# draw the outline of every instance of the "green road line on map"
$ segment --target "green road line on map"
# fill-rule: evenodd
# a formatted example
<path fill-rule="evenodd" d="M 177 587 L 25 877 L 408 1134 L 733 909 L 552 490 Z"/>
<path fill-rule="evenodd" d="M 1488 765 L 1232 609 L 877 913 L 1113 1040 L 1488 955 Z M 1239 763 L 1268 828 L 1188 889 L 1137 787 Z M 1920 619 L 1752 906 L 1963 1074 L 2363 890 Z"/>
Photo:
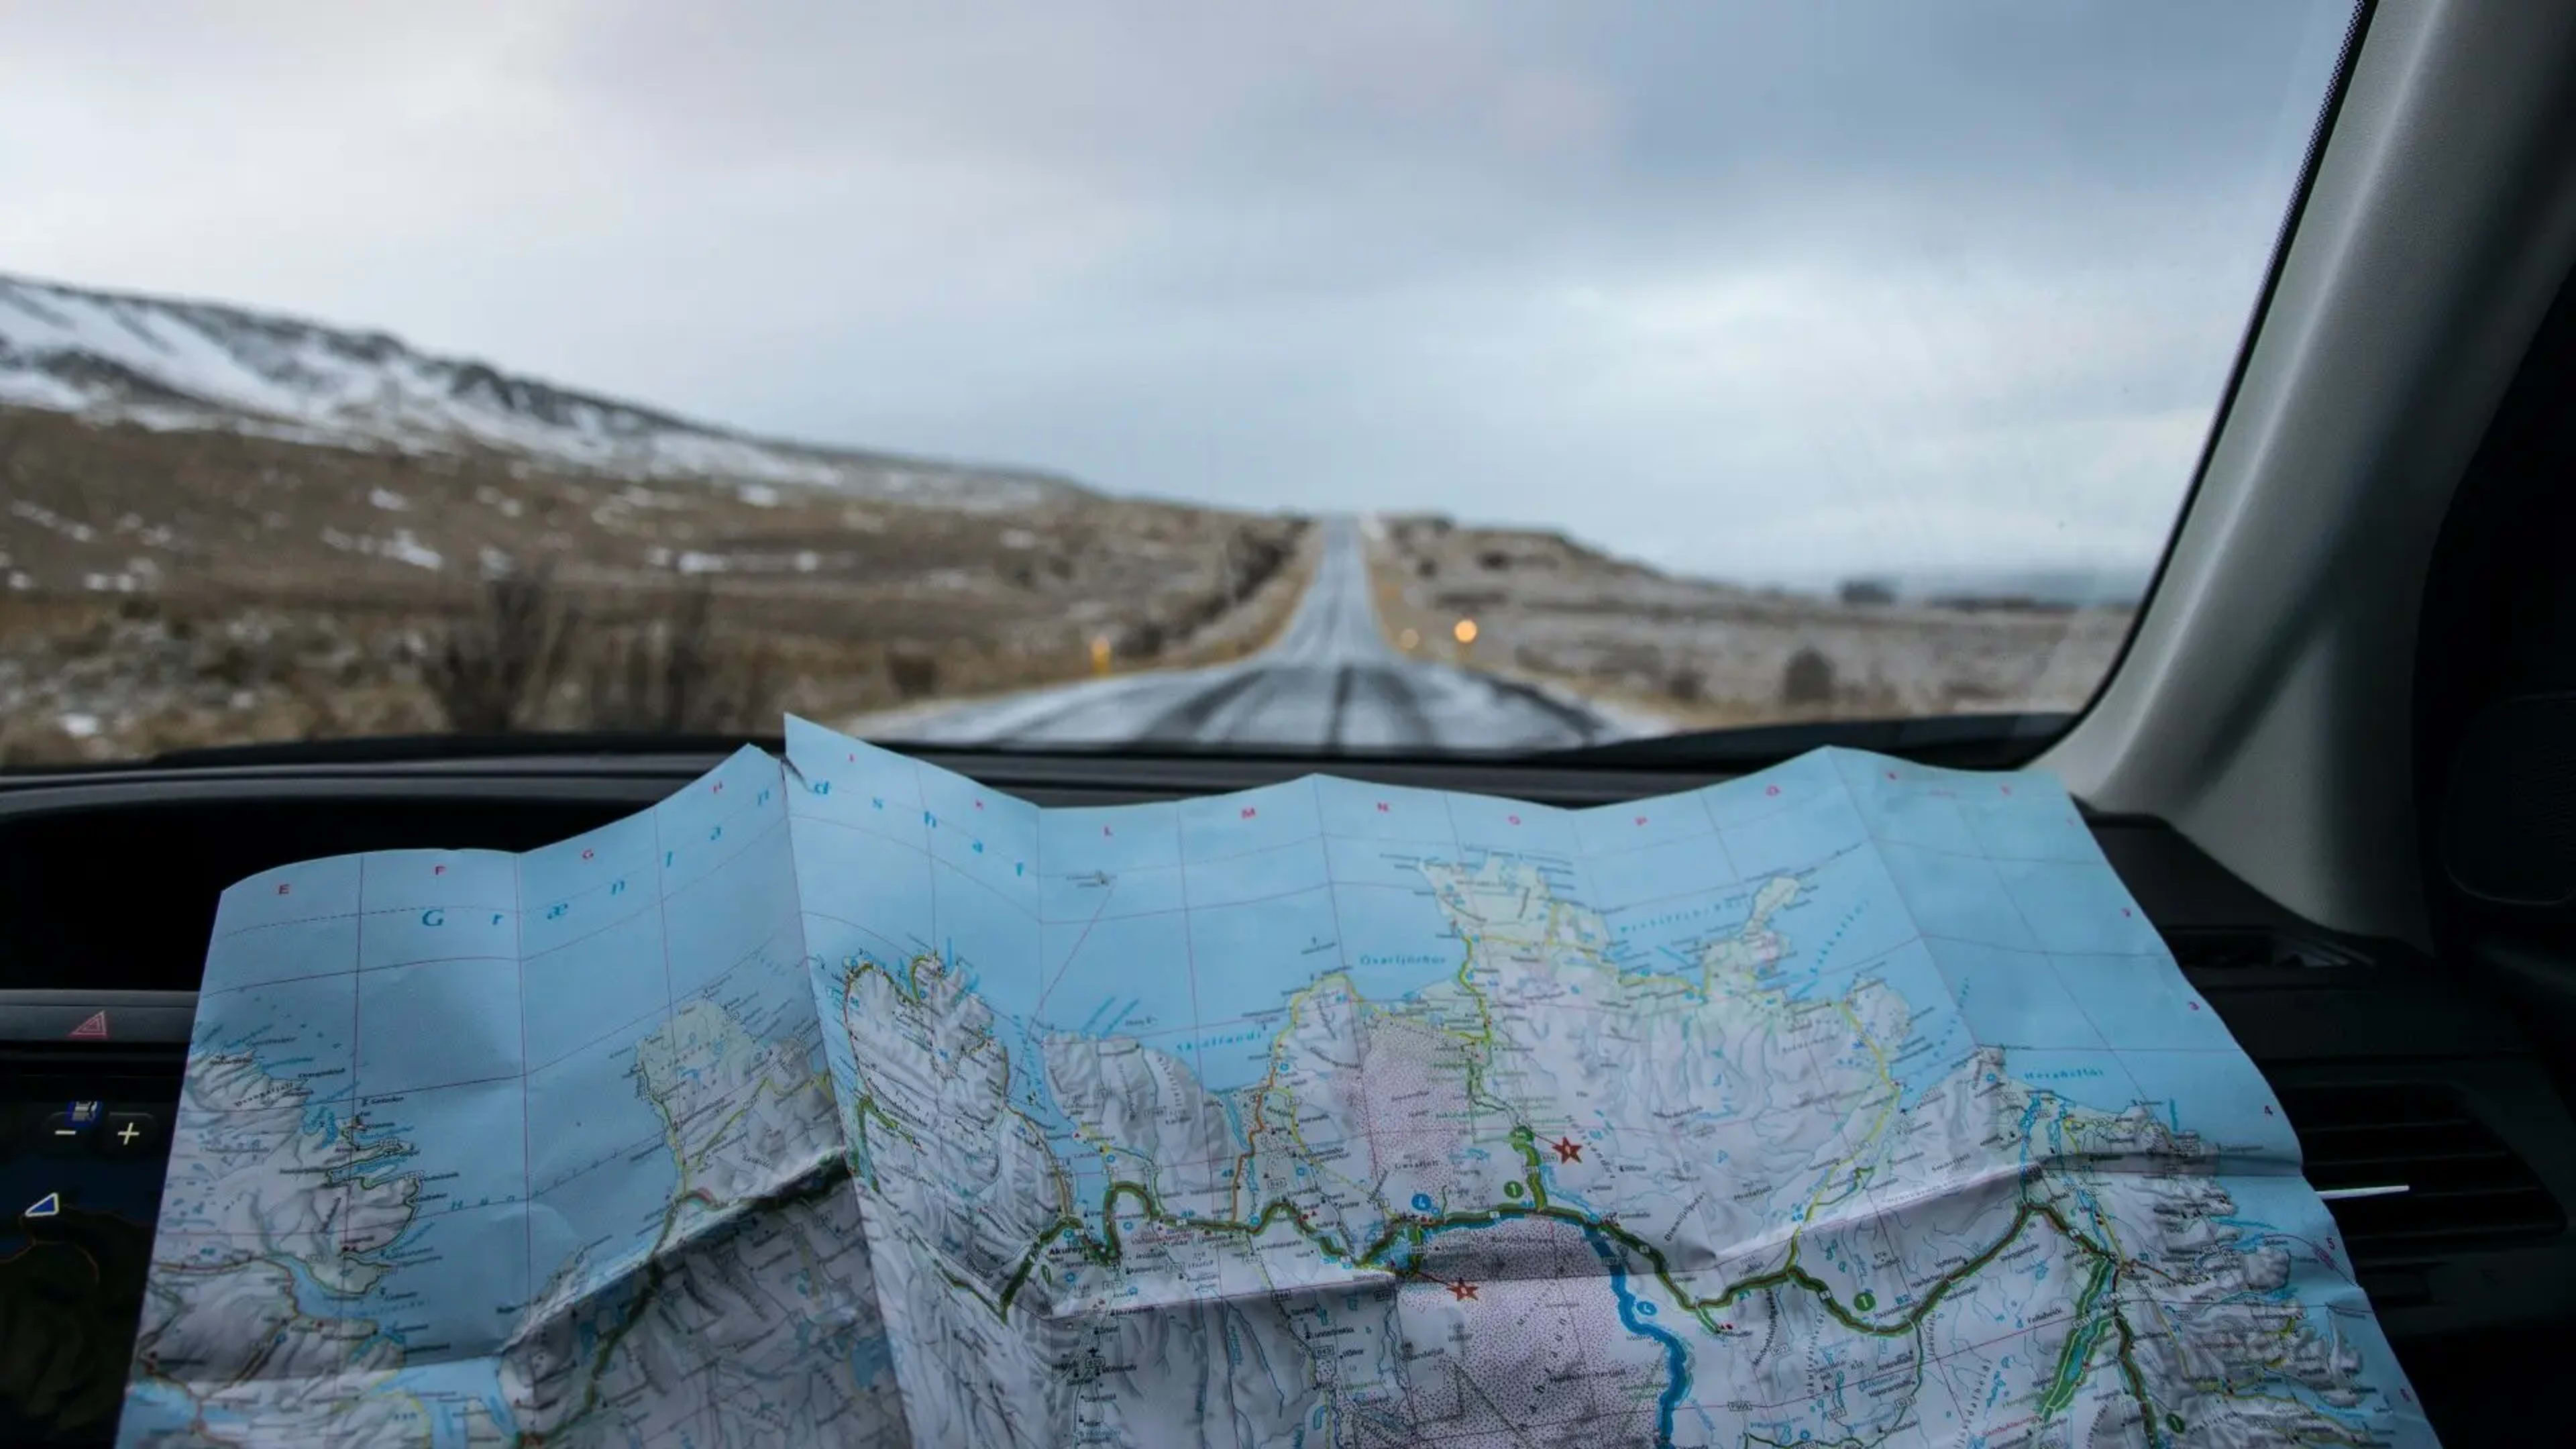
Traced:
<path fill-rule="evenodd" d="M 1417 1281 L 1430 1276 L 1414 1265 L 1391 1257 L 1400 1246 L 1418 1247 L 1434 1232 L 1477 1229 L 1520 1218 L 1550 1218 L 1605 1236 L 1647 1264 L 1673 1302 L 1713 1333 L 1719 1330 L 1714 1314 L 1756 1293 L 1790 1287 L 1809 1294 L 1827 1315 L 1851 1331 L 1885 1339 L 1911 1335 L 1955 1289 L 1991 1264 L 2038 1218 L 2093 1263 L 2077 1312 L 2077 1331 L 2040 1406 L 2043 1418 L 2064 1410 L 2081 1380 L 2080 1370 L 2105 1329 L 2117 1333 L 2123 1382 L 2141 1406 L 2152 1442 L 2166 1440 L 2135 1360 L 2133 1330 L 2116 1307 L 2086 1330 L 2084 1319 L 2116 1281 L 2120 1258 L 2075 1229 L 2055 1207 L 2023 1197 L 2010 1223 L 1990 1244 L 1936 1279 L 1901 1315 L 1885 1321 L 1863 1316 L 1875 1308 L 1875 1295 L 1865 1290 L 1846 1308 L 1830 1286 L 1789 1259 L 1782 1267 L 1735 1282 L 1716 1295 L 1696 1297 L 1680 1285 L 1663 1250 L 1609 1218 L 1547 1201 L 1535 1137 L 1526 1125 L 1515 1125 L 1510 1137 L 1530 1175 L 1506 1184 L 1506 1192 L 1525 1187 L 1531 1201 L 1506 1201 L 1481 1209 L 1392 1217 L 1383 1231 L 1360 1252 L 1316 1227 L 1303 1211 L 1284 1199 L 1274 1199 L 1249 1219 L 1195 1217 L 1172 1213 L 1161 1205 L 1147 1183 L 1115 1180 L 1102 1193 L 1102 1233 L 1095 1239 L 1075 1216 L 1058 1219 L 1033 1240 L 995 1300 L 973 1294 L 1004 1319 L 1048 1246 L 1065 1237 L 1087 1261 L 1114 1267 L 1123 1260 L 1124 1243 L 1117 1224 L 1118 1200 L 1129 1197 L 1146 1219 L 1159 1225 L 1255 1238 L 1283 1219 L 1322 1254 L 1356 1269 Z"/>
<path fill-rule="evenodd" d="M 2086 1365 L 2109 1323 L 2093 1317 L 2093 1310 L 2114 1276 L 2111 1263 L 2097 1260 L 2092 1267 L 2072 1315 L 2073 1326 L 2038 1406 L 2042 1418 L 2052 1417 L 2069 1407 L 2085 1375 Z"/>
<path fill-rule="evenodd" d="M 1478 938 L 1461 932 L 1464 956 L 1455 977 L 1456 984 L 1473 1004 L 1480 1024 L 1474 1032 L 1450 1032 L 1477 1050 L 1470 1053 L 1465 1064 L 1464 1095 L 1472 1102 L 1479 1102 L 1507 1116 L 1511 1115 L 1510 1105 L 1487 1093 L 1482 1056 L 1492 1053 L 1495 1037 L 1491 1007 L 1482 990 L 1471 980 L 1477 954 Z"/>
<path fill-rule="evenodd" d="M 2160 1426 L 2155 1404 L 2147 1393 L 2143 1374 L 2135 1359 L 2133 1334 L 2125 1316 L 2114 1308 L 2111 1316 L 2120 1344 L 2116 1356 L 2128 1389 L 2140 1406 L 2151 1449 L 2158 1449 L 2173 1441 L 2158 1432 Z M 2178 1415 L 2167 1414 L 2163 1425 L 2178 1435 L 2184 1423 Z"/>
<path fill-rule="evenodd" d="M 1420 1278 L 1418 1271 L 1389 1264 L 1387 1256 L 1400 1242 L 1417 1241 L 1435 1232 L 1488 1227 L 1513 1218 L 1545 1217 L 1601 1233 L 1648 1263 L 1673 1301 L 1714 1329 L 1706 1314 L 1768 1289 L 1791 1286 L 1811 1294 L 1828 1314 L 1851 1331 L 1889 1338 L 1907 1335 L 1957 1286 L 1989 1264 L 2017 1239 L 2033 1218 L 2045 1219 L 2062 1237 L 2099 1261 L 2110 1257 L 2074 1231 L 2053 1208 L 2023 1200 L 2006 1230 L 1992 1243 L 1939 1278 L 1900 1317 L 1880 1323 L 1858 1315 L 1835 1298 L 1829 1284 L 1792 1265 L 1742 1280 L 1711 1297 L 1694 1297 L 1679 1285 L 1662 1250 L 1615 1222 L 1598 1215 L 1553 1204 L 1504 1202 L 1487 1208 L 1434 1215 L 1401 1215 L 1359 1254 L 1314 1227 L 1305 1214 L 1284 1199 L 1275 1199 L 1251 1220 L 1189 1217 L 1164 1210 L 1146 1184 L 1120 1179 L 1103 1191 L 1103 1237 L 1092 1240 L 1076 1218 L 1060 1219 L 1039 1235 L 1003 1288 L 997 1307 L 1005 1315 L 1047 1245 L 1069 1232 L 1076 1238 L 1076 1250 L 1092 1261 L 1113 1266 L 1123 1259 L 1123 1246 L 1115 1223 L 1118 1198 L 1133 1197 L 1147 1219 L 1163 1226 L 1255 1237 L 1283 1218 L 1320 1251 L 1355 1268 L 1387 1272 L 1401 1278 Z"/>
<path fill-rule="evenodd" d="M 1512 1145 L 1524 1160 L 1527 1169 L 1525 1181 L 1529 1196 L 1536 1205 L 1544 1208 L 1548 1202 L 1542 1176 L 1541 1162 L 1533 1131 L 1525 1123 L 1513 1126 L 1509 1135 Z"/>
<path fill-rule="evenodd" d="M 872 1118 L 907 1144 L 919 1148 L 918 1140 L 880 1106 L 872 1093 L 857 1097 L 853 1112 L 857 1135 L 850 1154 L 853 1161 L 866 1160 L 869 1164 L 870 1181 L 873 1181 L 874 1164 L 869 1152 L 868 1123 Z"/>
<path fill-rule="evenodd" d="M 1353 1268 L 1413 1281 L 1428 1277 L 1415 1265 L 1390 1259 L 1399 1246 L 1419 1247 L 1432 1233 L 1487 1227 L 1515 1218 L 1547 1217 L 1601 1234 L 1646 1263 L 1673 1302 L 1714 1334 L 1720 1328 L 1714 1315 L 1753 1294 L 1789 1287 L 1809 1294 L 1830 1318 L 1852 1331 L 1883 1338 L 1909 1336 L 1956 1287 L 1987 1267 L 2039 1217 L 2095 1265 L 2078 1315 L 2081 1365 L 2106 1328 L 2118 1333 L 2123 1380 L 2146 1412 L 2151 1437 L 2162 1438 L 2133 1355 L 2132 1330 L 2116 1308 L 2086 1336 L 2081 1324 L 2099 1293 L 2118 1272 L 2119 1256 L 2074 1229 L 2056 1208 L 2023 1197 L 2006 1229 L 1988 1246 L 1941 1276 L 1899 1317 L 1874 1320 L 1875 1296 L 1864 1290 L 1847 1308 L 1824 1281 L 1797 1265 L 1798 1233 L 1782 1267 L 1732 1283 L 1714 1296 L 1695 1297 L 1680 1285 L 1663 1250 L 1607 1217 L 1556 1205 L 1548 1199 L 1536 1136 L 1526 1124 L 1515 1123 L 1509 1137 L 1527 1175 L 1505 1183 L 1506 1201 L 1487 1208 L 1430 1215 L 1399 1215 L 1361 1252 L 1316 1228 L 1304 1212 L 1283 1198 L 1272 1200 L 1250 1218 L 1186 1216 L 1167 1211 L 1144 1182 L 1114 1179 L 1103 1192 L 1101 1233 L 1089 1234 L 1078 1216 L 1061 1217 L 1036 1235 L 994 1299 L 951 1275 L 951 1281 L 1005 1318 L 1047 1249 L 1062 1239 L 1086 1261 L 1113 1267 L 1123 1262 L 1124 1243 L 1117 1222 L 1118 1199 L 1131 1197 L 1144 1218 L 1159 1225 L 1255 1238 L 1283 1219 L 1319 1252 Z M 1450 1033 L 1490 1053 L 1494 1029 L 1489 1005 L 1471 978 L 1477 943 L 1471 938 L 1455 980 L 1479 1013 L 1479 1029 Z M 858 975 L 875 968 L 918 1004 L 918 957 L 900 982 L 868 961 L 844 983 L 844 1004 Z M 863 1131 L 870 1116 L 910 1141 L 912 1135 L 871 1096 L 861 1098 L 857 1114 Z M 2058 1378 L 2042 1402 L 2043 1416 L 2064 1408 L 2081 1373 L 2068 1378 L 2062 1361 Z M 1485 1097 L 1480 1063 L 1471 1053 L 1466 1086 L 1471 1100 Z M 1355 1007 L 1367 1008 L 1354 990 Z"/>
<path fill-rule="evenodd" d="M 2036 1217 L 2096 1262 L 2079 1313 L 2090 1307 L 2116 1276 L 2117 1260 L 2071 1228 L 2055 1208 L 2023 1199 L 2009 1227 L 1988 1246 L 1939 1278 L 1901 1317 L 1882 1323 L 1858 1317 L 1834 1298 L 1831 1286 L 1793 1265 L 1737 1282 L 1713 1297 L 1694 1298 L 1675 1281 L 1663 1251 L 1617 1224 L 1586 1212 L 1548 1204 L 1499 1204 L 1483 1210 L 1398 1218 L 1358 1255 L 1318 1230 L 1285 1200 L 1275 1200 L 1250 1221 L 1189 1218 L 1164 1211 L 1144 1183 L 1113 1182 L 1103 1195 L 1105 1241 L 1096 1249 L 1081 1241 L 1076 1248 L 1092 1261 L 1115 1265 L 1122 1252 L 1113 1216 L 1117 1197 L 1133 1196 L 1150 1221 L 1254 1237 L 1284 1217 L 1321 1252 L 1357 1268 L 1385 1272 L 1400 1279 L 1418 1280 L 1428 1276 L 1412 1266 L 1389 1263 L 1387 1256 L 1400 1242 L 1418 1245 L 1431 1232 L 1486 1227 L 1514 1218 L 1543 1217 L 1570 1223 L 1611 1238 L 1652 1266 L 1655 1276 L 1675 1302 L 1714 1332 L 1712 1313 L 1759 1292 L 1788 1286 L 1809 1293 L 1828 1315 L 1849 1329 L 1883 1339 L 1911 1335 L 1942 1300 L 2004 1252 Z M 2120 1337 L 2118 1359 L 2126 1386 L 2141 1406 L 2152 1442 L 2166 1443 L 2135 1359 L 2132 1329 L 2115 1308 L 2105 1324 Z M 1064 1233 L 1085 1237 L 1078 1219 L 1060 1219 L 1033 1243 L 992 1307 L 1003 1318 L 1047 1245 Z M 2042 1406 L 2043 1416 L 2059 1411 L 2073 1394 L 2053 1386 Z M 2099 1343 L 2099 1327 L 2086 1342 Z"/>

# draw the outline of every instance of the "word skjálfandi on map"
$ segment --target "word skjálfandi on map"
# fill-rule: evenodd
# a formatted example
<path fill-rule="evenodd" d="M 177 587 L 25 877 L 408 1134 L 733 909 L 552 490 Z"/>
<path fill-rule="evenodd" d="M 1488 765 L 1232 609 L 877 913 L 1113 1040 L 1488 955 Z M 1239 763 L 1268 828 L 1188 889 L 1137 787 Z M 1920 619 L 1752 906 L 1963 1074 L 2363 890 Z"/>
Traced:
<path fill-rule="evenodd" d="M 644 814 L 527 855 L 417 851 L 332 858 L 261 873 L 226 893 L 211 946 L 121 1437 L 130 1444 L 1792 1445 L 2431 1444 L 2269 1087 L 2184 980 L 2053 780 L 1944 771 L 1837 749 L 1693 793 L 1585 811 L 1322 777 L 1179 803 L 1049 810 L 795 719 L 784 762 L 750 749 Z"/>

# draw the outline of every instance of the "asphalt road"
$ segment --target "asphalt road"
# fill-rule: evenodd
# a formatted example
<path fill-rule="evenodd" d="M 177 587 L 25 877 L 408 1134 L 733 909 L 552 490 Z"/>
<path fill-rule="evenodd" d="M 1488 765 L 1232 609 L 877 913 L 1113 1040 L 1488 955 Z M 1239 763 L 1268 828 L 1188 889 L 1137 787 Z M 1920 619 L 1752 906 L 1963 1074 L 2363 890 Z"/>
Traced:
<path fill-rule="evenodd" d="M 1124 743 L 1253 745 L 1331 752 L 1539 749 L 1584 744 L 1619 733 L 1611 723 L 1579 703 L 1458 666 L 1409 657 L 1388 643 L 1375 615 L 1360 531 L 1354 519 L 1328 518 L 1315 577 L 1279 640 L 1257 655 L 1226 665 L 1115 676 L 956 707 L 887 731 L 908 739 L 953 743 Z"/>

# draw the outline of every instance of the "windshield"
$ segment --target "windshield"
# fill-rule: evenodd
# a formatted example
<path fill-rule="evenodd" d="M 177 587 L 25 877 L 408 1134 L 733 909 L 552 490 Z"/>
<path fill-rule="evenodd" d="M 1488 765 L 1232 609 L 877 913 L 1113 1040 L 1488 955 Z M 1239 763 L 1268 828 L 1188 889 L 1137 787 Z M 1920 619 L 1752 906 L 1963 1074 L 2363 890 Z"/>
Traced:
<path fill-rule="evenodd" d="M 789 710 L 886 741 L 1420 754 L 1521 752 L 1818 721 L 2047 714 L 2081 708 L 2114 662 L 2187 490 L 2265 276 L 2352 13 L 2348 3 L 2007 5 L 1888 3 L 1821 6 L 515 6 L 16 7 L 0 20 L 0 133 L 0 226 L 0 764 L 45 764 L 362 735 L 775 732 Z"/>

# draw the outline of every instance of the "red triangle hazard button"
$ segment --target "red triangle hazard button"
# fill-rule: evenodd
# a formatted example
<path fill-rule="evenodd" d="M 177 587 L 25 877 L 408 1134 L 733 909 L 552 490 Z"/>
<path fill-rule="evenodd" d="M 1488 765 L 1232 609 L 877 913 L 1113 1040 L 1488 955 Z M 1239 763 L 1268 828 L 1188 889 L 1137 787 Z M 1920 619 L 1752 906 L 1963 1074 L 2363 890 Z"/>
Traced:
<path fill-rule="evenodd" d="M 110 1034 L 107 1010 L 103 1009 L 92 1014 L 67 1034 L 67 1039 L 108 1039 Z"/>

